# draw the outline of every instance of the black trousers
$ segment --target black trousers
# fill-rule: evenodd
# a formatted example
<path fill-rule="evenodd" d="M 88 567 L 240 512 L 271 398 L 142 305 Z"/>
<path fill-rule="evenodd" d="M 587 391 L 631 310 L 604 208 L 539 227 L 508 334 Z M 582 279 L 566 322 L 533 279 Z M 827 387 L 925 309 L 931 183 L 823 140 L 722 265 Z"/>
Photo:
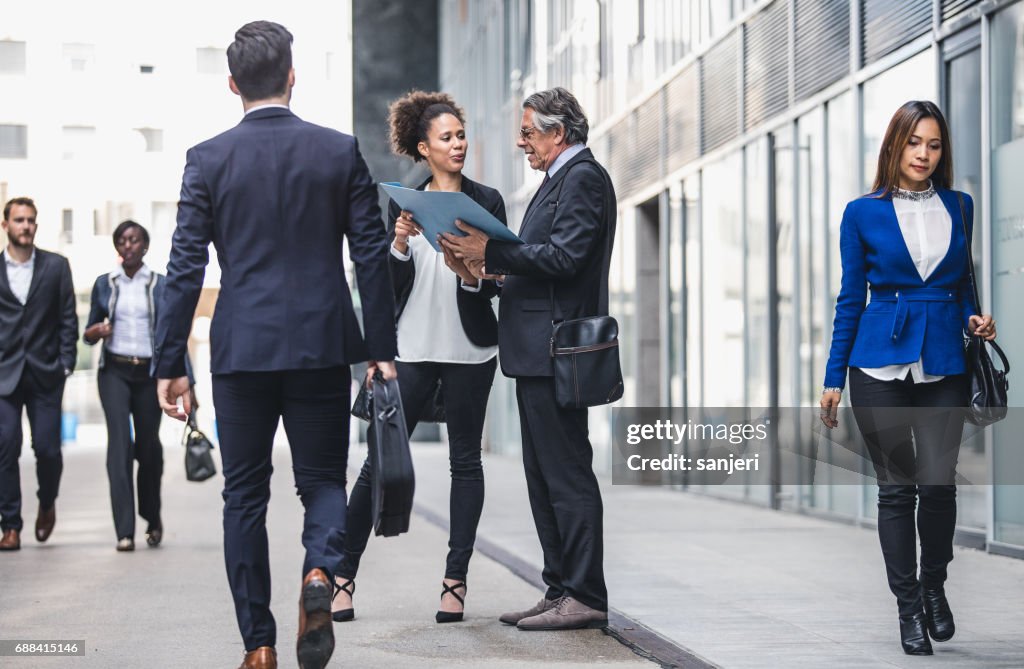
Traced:
<path fill-rule="evenodd" d="M 417 418 L 440 378 L 448 428 L 451 484 L 450 493 L 450 533 L 445 578 L 466 580 L 484 500 L 484 481 L 481 457 L 481 445 L 486 407 L 496 368 L 496 358 L 477 364 L 396 362 L 399 378 L 399 385 L 407 427 L 411 435 L 417 423 Z M 355 578 L 372 529 L 371 490 L 371 471 L 368 459 L 363 465 L 350 496 L 347 519 L 347 531 L 344 555 L 336 570 L 337 575 L 351 579 Z"/>
<path fill-rule="evenodd" d="M 58 495 L 63 465 L 61 449 L 61 408 L 64 385 L 63 379 L 55 386 L 48 387 L 35 379 L 33 374 L 26 368 L 14 392 L 7 396 L 0 397 L 0 531 L 11 529 L 22 530 L 20 473 L 19 464 L 23 439 L 21 423 L 22 409 L 27 410 L 32 439 L 32 447 L 35 453 L 39 508 L 48 510 L 53 506 Z"/>
<path fill-rule="evenodd" d="M 325 369 L 222 374 L 213 376 L 213 396 L 216 409 L 224 479 L 224 555 L 228 578 L 234 600 L 237 620 L 247 651 L 276 644 L 276 624 L 270 609 L 271 582 L 266 522 L 272 470 L 271 452 L 279 421 L 283 420 L 291 451 L 296 490 L 305 509 L 302 542 L 306 550 L 302 573 L 318 567 L 329 573 L 340 558 L 344 543 L 350 390 L 350 377 L 347 365 Z"/>
<path fill-rule="evenodd" d="M 879 481 L 878 512 L 878 531 L 890 588 L 896 597 L 900 615 L 911 615 L 922 610 L 921 585 L 938 586 L 946 581 L 948 564 L 953 558 L 953 539 L 956 521 L 956 489 L 953 479 L 964 423 L 963 408 L 967 400 L 966 375 L 952 375 L 934 383 L 915 384 L 909 375 L 906 380 L 880 381 L 853 367 L 850 371 L 850 397 L 856 420 L 870 452 Z M 921 547 L 919 579 L 917 551 L 918 536 Z M 914 411 L 894 412 L 892 408 L 906 408 Z"/>
<path fill-rule="evenodd" d="M 162 527 L 160 490 L 163 470 L 163 452 L 159 437 L 159 430 L 162 414 L 156 396 L 156 381 L 150 377 L 148 365 L 133 365 L 108 359 L 97 375 L 99 394 L 105 417 L 108 436 L 108 446 L 106 463 L 116 538 L 135 538 L 135 493 L 133 481 L 134 460 L 138 461 L 137 483 L 139 515 L 147 521 L 149 527 Z M 134 441 L 130 429 L 134 427 Z"/>
<path fill-rule="evenodd" d="M 589 440 L 588 413 L 586 409 L 572 410 L 560 408 L 555 401 L 554 380 L 549 377 L 518 377 L 515 382 L 521 423 L 523 459 L 531 507 L 544 558 L 543 579 L 548 586 L 547 599 L 568 595 L 588 606 L 601 611 L 607 611 L 607 593 L 603 570 L 603 507 L 598 483 L 592 468 L 593 450 Z"/>

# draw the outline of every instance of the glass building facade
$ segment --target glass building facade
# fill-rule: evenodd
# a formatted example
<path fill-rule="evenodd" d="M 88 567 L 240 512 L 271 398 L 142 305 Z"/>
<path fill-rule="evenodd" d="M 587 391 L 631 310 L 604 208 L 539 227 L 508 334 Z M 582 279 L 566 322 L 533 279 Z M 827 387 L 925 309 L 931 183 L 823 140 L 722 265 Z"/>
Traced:
<path fill-rule="evenodd" d="M 907 99 L 935 99 L 946 112 L 951 125 L 956 185 L 976 200 L 975 257 L 984 308 L 998 319 L 1001 345 L 1012 361 L 1024 360 L 1024 312 L 1018 304 L 1024 289 L 1024 190 L 1018 186 L 1024 166 L 1024 0 L 507 0 L 440 0 L 440 81 L 467 110 L 471 148 L 466 171 L 504 194 L 513 229 L 540 181 L 514 145 L 523 99 L 533 91 L 563 85 L 577 96 L 591 119 L 590 147 L 611 173 L 618 194 L 619 223 L 611 274 L 611 308 L 620 323 L 626 406 L 814 407 L 819 400 L 840 276 L 838 228 L 845 203 L 870 189 L 882 134 L 893 112 Z M 721 486 L 693 491 L 870 525 L 875 514 L 873 486 L 842 484 L 842 477 L 783 486 L 752 479 L 748 486 Z M 973 486 L 959 488 L 959 542 L 1024 557 L 1024 486 Z M 505 453 L 519 450 L 519 425 L 511 383 L 502 379 L 495 386 L 488 420 L 487 447 Z M 997 425 L 963 447 L 983 468 L 1024 467 L 1019 439 Z M 610 470 L 610 408 L 591 410 L 591 430 L 597 469 Z M 1021 407 L 1024 391 L 1011 386 L 1010 405 Z"/>

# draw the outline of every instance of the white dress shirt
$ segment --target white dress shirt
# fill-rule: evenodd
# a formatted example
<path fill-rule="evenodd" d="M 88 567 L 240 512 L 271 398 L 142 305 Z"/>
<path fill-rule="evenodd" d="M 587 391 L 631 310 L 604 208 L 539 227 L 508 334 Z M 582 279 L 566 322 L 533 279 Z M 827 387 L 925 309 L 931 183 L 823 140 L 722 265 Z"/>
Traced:
<path fill-rule="evenodd" d="M 497 346 L 480 347 L 471 342 L 463 329 L 457 301 L 456 291 L 452 289 L 453 273 L 446 265 L 443 253 L 435 251 L 422 234 L 408 239 L 408 254 L 402 254 L 392 245 L 391 254 L 402 261 L 412 260 L 415 264 L 414 282 L 407 302 L 398 322 L 397 333 L 399 354 L 396 359 L 404 362 L 479 363 L 489 360 L 497 354 Z M 460 281 L 463 291 L 479 292 L 483 281 L 474 286 L 468 286 Z"/>
<path fill-rule="evenodd" d="M 112 273 L 118 292 L 114 313 L 111 319 L 113 326 L 112 334 L 105 349 L 116 355 L 144 358 L 152 358 L 152 338 L 150 330 L 150 310 L 148 290 L 152 272 L 144 263 L 133 277 L 128 277 L 121 266 Z"/>
<path fill-rule="evenodd" d="M 5 261 L 8 280 L 11 290 L 15 296 L 22 305 L 26 305 L 28 294 L 30 289 L 34 271 L 35 248 L 27 261 L 20 263 L 12 259 L 6 251 L 3 253 Z"/>
<path fill-rule="evenodd" d="M 896 189 L 892 200 L 899 225 L 907 250 L 923 282 L 932 274 L 948 253 L 952 232 L 952 219 L 933 187 L 921 194 Z M 879 368 L 862 369 L 863 372 L 876 379 L 886 381 L 906 379 L 909 371 L 915 383 L 928 383 L 938 381 L 945 377 L 926 374 L 920 357 L 915 363 L 889 365 Z"/>

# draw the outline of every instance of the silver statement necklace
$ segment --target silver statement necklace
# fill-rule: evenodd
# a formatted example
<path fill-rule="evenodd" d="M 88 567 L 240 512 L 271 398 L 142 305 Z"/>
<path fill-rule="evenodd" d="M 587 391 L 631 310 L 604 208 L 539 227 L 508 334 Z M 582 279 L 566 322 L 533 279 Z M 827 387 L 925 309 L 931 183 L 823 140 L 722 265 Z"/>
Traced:
<path fill-rule="evenodd" d="M 935 195 L 936 192 L 931 180 L 929 180 L 928 188 L 922 191 L 912 191 L 896 187 L 893 193 L 893 197 L 905 200 L 920 202 L 928 199 Z"/>

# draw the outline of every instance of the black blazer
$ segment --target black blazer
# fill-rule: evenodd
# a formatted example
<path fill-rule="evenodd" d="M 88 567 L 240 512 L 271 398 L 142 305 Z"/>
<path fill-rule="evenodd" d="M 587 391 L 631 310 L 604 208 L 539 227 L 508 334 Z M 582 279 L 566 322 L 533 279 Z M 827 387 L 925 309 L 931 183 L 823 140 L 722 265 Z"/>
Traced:
<path fill-rule="evenodd" d="M 40 382 L 55 387 L 65 379 L 65 370 L 73 370 L 76 365 L 78 328 L 74 290 L 69 262 L 64 256 L 36 248 L 32 278 L 26 304 L 22 305 L 11 291 L 5 261 L 0 258 L 0 396 L 7 396 L 15 391 L 25 369 L 29 369 Z"/>
<path fill-rule="evenodd" d="M 616 214 L 614 189 L 606 171 L 597 163 L 589 149 L 585 149 L 564 164 L 537 192 L 526 211 L 519 232 L 523 245 L 492 240 L 487 243 L 485 263 L 488 272 L 507 275 L 501 291 L 499 307 L 499 357 L 503 373 L 512 377 L 553 375 L 549 348 L 553 322 L 598 315 L 600 287 L 608 285 L 608 271 L 603 262 L 607 240 L 614 238 Z M 552 312 L 552 288 L 555 296 L 556 313 Z"/>
<path fill-rule="evenodd" d="M 214 374 L 325 368 L 367 360 L 392 360 L 396 353 L 393 299 L 387 268 L 388 245 L 377 202 L 377 191 L 354 137 L 302 121 L 288 109 L 268 108 L 249 113 L 237 126 L 188 150 L 164 294 L 157 321 L 153 369 L 158 378 L 185 376 L 184 359 L 188 334 L 202 285 L 210 241 L 215 245 L 221 269 L 221 287 L 211 328 L 211 370 Z M 365 339 L 357 322 L 343 264 L 342 239 L 347 238 L 361 297 Z"/>
<path fill-rule="evenodd" d="M 471 292 L 461 288 L 461 280 L 454 275 L 453 282 L 456 292 L 461 324 L 469 340 L 474 344 L 481 347 L 497 345 L 498 341 L 497 319 L 491 306 L 491 300 L 498 291 L 493 282 L 485 280 L 479 292 Z M 414 260 L 402 261 L 389 252 L 389 261 L 396 302 L 395 318 L 396 322 L 404 310 L 412 290 L 415 273 Z M 475 182 L 463 175 L 461 190 L 507 226 L 507 220 L 504 202 L 499 191 Z M 402 210 L 396 203 L 389 200 L 388 219 L 387 223 L 389 245 L 393 242 L 395 234 L 395 221 Z M 422 191 L 432 179 L 428 178 L 415 188 Z"/>

